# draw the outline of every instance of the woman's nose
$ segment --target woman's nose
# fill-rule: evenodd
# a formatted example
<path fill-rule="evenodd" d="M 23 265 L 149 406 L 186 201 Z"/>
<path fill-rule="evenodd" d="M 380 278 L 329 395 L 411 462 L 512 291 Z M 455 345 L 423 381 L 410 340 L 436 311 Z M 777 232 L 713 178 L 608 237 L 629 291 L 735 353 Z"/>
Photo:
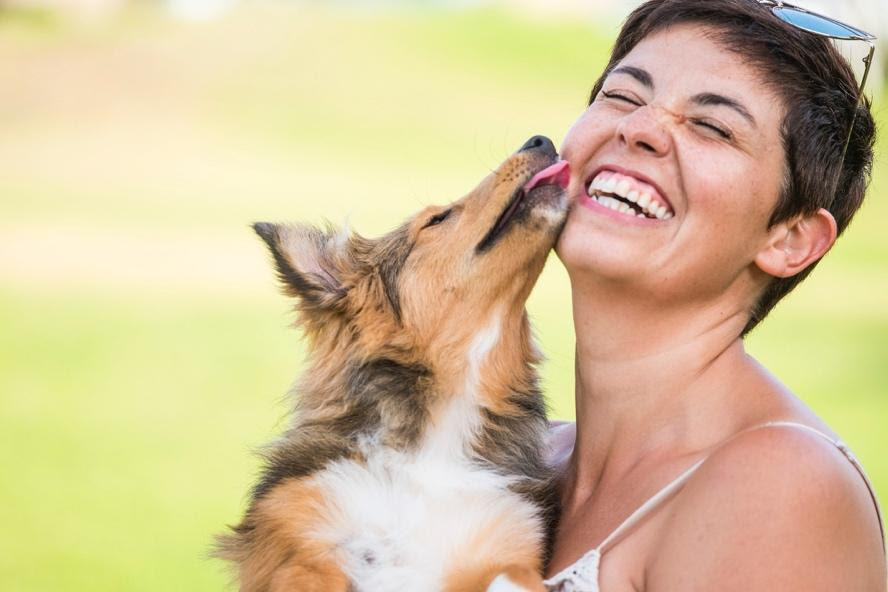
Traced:
<path fill-rule="evenodd" d="M 620 140 L 631 150 L 640 150 L 648 154 L 656 156 L 663 156 L 669 153 L 672 141 L 668 128 L 669 124 L 674 117 L 671 113 L 654 105 L 646 105 L 635 110 L 623 117 L 616 130 Z"/>

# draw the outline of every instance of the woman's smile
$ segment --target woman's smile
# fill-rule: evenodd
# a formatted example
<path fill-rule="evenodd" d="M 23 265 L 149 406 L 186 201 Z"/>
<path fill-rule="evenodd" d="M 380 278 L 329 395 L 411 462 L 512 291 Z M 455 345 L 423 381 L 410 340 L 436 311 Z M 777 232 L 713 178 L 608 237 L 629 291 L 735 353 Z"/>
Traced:
<path fill-rule="evenodd" d="M 674 217 L 674 211 L 669 201 L 658 187 L 639 173 L 613 165 L 607 165 L 599 168 L 583 185 L 586 190 L 579 195 L 578 201 L 582 205 L 631 223 L 665 221 Z"/>

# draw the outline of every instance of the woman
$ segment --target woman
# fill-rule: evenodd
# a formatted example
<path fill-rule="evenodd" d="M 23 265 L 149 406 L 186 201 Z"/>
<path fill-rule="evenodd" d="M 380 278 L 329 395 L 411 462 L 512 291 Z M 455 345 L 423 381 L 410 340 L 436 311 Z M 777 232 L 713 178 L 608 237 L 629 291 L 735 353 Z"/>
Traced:
<path fill-rule="evenodd" d="M 607 69 L 594 88 L 590 105 L 567 134 L 561 155 L 571 163 L 573 207 L 556 249 L 571 278 L 576 337 L 576 423 L 552 428 L 553 459 L 561 474 L 562 516 L 547 574 L 550 590 L 655 591 L 886 590 L 884 541 L 875 497 L 853 458 L 821 420 L 744 351 L 742 338 L 825 254 L 861 203 L 870 171 L 874 126 L 867 102 L 857 103 L 858 93 L 852 70 L 824 38 L 789 26 L 756 0 L 652 0 L 634 12 L 623 27 Z"/>

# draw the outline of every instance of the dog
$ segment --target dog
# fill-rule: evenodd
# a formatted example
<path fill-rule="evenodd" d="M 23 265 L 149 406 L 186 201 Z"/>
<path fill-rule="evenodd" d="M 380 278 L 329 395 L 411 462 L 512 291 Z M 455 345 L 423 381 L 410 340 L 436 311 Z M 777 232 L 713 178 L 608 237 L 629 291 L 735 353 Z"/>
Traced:
<path fill-rule="evenodd" d="M 391 233 L 376 239 L 303 225 L 254 224 L 254 228 L 270 250 L 284 292 L 295 299 L 300 324 L 308 341 L 307 368 L 294 390 L 297 397 L 292 426 L 265 454 L 266 463 L 242 521 L 219 540 L 217 555 L 234 563 L 243 592 L 338 592 L 543 590 L 541 571 L 557 513 L 554 479 L 543 455 L 547 421 L 535 367 L 541 357 L 533 342 L 524 304 L 563 225 L 568 208 L 566 189 L 570 170 L 547 137 L 534 136 L 467 196 L 446 206 L 425 208 Z"/>

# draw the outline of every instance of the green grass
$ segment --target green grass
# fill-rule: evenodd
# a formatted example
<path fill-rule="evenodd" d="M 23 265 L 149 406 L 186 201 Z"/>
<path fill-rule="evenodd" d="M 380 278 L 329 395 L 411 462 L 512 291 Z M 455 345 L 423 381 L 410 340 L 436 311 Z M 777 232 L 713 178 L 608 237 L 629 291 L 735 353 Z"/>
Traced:
<path fill-rule="evenodd" d="M 280 332 L 281 320 L 268 308 L 199 302 L 161 306 L 155 301 L 115 301 L 85 296 L 66 298 L 63 304 L 54 295 L 3 294 L 0 321 L 5 330 L 0 365 L 4 389 L 3 442 L 0 459 L 8 477 L 0 481 L 0 518 L 5 524 L 0 543 L 0 576 L 6 589 L 209 589 L 220 584 L 216 566 L 204 561 L 212 533 L 237 514 L 254 464 L 247 445 L 261 442 L 284 413 L 275 398 L 287 388 L 289 378 L 280 370 L 292 366 L 299 348 L 294 334 Z"/>
<path fill-rule="evenodd" d="M 219 590 L 228 581 L 219 563 L 206 560 L 213 534 L 238 518 L 258 463 L 252 451 L 280 429 L 287 407 L 282 398 L 298 371 L 302 349 L 283 298 L 277 295 L 264 252 L 246 226 L 253 219 L 343 219 L 365 234 L 382 233 L 422 205 L 458 198 L 529 136 L 543 132 L 558 142 L 581 108 L 613 34 L 582 23 L 535 22 L 500 12 L 341 14 L 310 8 L 255 6 L 217 22 L 199 25 L 175 24 L 152 12 L 132 12 L 108 24 L 80 25 L 49 17 L 0 19 L 0 386 L 0 587 L 4 590 Z M 879 491 L 888 492 L 884 428 L 888 423 L 888 239 L 882 227 L 888 213 L 888 165 L 880 159 L 870 202 L 820 270 L 750 338 L 749 348 L 844 436 L 861 457 Z M 543 377 L 555 416 L 572 417 L 573 343 L 567 278 L 553 258 L 528 304 L 548 360 Z"/>

